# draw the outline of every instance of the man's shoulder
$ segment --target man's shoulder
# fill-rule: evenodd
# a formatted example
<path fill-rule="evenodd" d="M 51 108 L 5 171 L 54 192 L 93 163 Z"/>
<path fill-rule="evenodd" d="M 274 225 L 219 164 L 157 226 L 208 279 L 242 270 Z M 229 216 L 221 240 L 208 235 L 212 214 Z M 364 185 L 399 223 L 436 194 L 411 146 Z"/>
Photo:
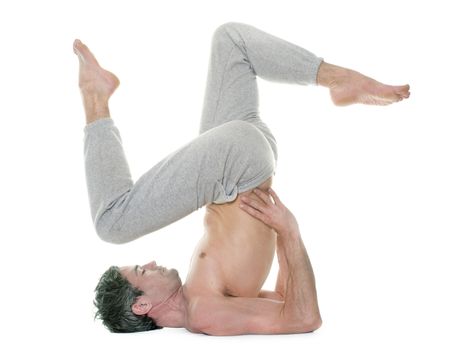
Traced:
<path fill-rule="evenodd" d="M 208 320 L 210 313 L 212 313 L 219 301 L 224 299 L 226 297 L 224 295 L 216 293 L 190 291 L 186 296 L 187 306 L 187 314 L 185 328 L 192 332 L 197 333 L 202 333 L 203 324 Z"/>
<path fill-rule="evenodd" d="M 223 300 L 225 297 L 225 295 L 216 291 L 199 289 L 199 290 L 187 288 L 184 294 L 187 304 L 187 312 L 191 315 L 195 315 L 204 312 L 208 311 L 208 308 L 213 304 L 218 303 L 219 300 Z"/>

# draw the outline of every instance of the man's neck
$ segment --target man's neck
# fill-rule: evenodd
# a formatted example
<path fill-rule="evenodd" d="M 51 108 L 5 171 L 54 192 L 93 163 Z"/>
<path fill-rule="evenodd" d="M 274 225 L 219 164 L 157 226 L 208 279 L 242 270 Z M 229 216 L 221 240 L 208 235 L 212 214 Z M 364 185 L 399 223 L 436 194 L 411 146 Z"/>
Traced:
<path fill-rule="evenodd" d="M 183 292 L 183 286 L 181 286 L 176 292 L 171 295 L 171 297 L 161 304 L 152 308 L 148 314 L 149 317 L 153 318 L 158 326 L 165 327 L 178 328 L 185 327 L 185 322 L 187 315 L 187 307 L 185 298 Z"/>

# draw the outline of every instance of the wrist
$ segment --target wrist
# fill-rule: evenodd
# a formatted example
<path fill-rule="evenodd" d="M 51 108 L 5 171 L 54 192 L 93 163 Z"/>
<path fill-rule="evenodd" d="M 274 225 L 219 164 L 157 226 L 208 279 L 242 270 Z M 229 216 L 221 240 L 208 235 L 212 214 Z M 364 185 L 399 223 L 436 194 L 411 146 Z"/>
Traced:
<path fill-rule="evenodd" d="M 298 229 L 292 229 L 288 230 L 283 230 L 278 232 L 278 236 L 286 239 L 291 240 L 299 239 L 301 236 L 301 235 Z"/>

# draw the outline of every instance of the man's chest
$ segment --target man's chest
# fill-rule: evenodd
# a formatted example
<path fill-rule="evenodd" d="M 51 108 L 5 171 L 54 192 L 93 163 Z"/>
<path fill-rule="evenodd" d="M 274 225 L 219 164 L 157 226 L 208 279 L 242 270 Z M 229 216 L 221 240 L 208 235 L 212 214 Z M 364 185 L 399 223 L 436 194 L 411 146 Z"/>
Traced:
<path fill-rule="evenodd" d="M 186 282 L 188 286 L 193 287 L 197 292 L 232 296 L 249 297 L 256 297 L 264 283 L 270 271 L 275 250 L 275 234 L 271 232 L 252 233 L 254 232 L 232 231 L 215 233 L 207 232 L 199 242 L 194 252 Z"/>

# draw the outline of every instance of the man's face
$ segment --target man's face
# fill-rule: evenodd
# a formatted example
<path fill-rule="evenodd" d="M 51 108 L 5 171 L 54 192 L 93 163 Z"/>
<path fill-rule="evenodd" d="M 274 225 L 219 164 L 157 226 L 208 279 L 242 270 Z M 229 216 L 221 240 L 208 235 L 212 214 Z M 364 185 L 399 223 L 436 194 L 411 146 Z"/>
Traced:
<path fill-rule="evenodd" d="M 170 297 L 182 284 L 180 277 L 176 269 L 169 269 L 157 265 L 155 261 L 141 266 L 137 265 L 120 267 L 121 274 L 129 281 L 131 285 L 143 291 L 145 295 L 149 297 L 153 305 L 158 304 Z"/>

